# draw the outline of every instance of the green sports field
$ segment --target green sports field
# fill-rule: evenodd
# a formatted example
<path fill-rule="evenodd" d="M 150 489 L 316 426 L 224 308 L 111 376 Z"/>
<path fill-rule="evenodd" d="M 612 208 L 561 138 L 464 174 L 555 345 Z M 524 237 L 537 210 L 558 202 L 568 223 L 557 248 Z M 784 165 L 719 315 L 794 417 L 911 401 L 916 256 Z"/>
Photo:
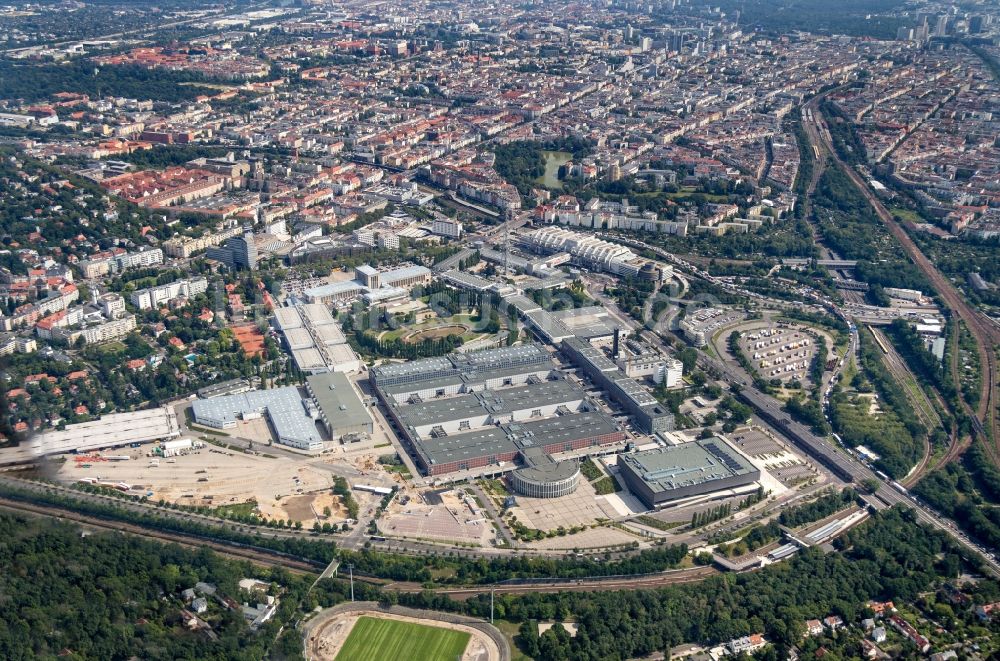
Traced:
<path fill-rule="evenodd" d="M 470 639 L 470 634 L 437 627 L 365 616 L 360 616 L 337 656 L 335 661 L 456 661 L 466 649 Z"/>

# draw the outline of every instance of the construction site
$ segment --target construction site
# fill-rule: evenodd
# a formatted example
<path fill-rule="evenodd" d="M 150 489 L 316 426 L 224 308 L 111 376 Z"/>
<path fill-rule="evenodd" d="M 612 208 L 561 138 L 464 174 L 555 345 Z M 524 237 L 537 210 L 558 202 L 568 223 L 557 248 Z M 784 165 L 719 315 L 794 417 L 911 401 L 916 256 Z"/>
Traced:
<path fill-rule="evenodd" d="M 150 446 L 74 456 L 62 464 L 55 474 L 57 480 L 70 483 L 86 483 L 115 488 L 127 493 L 181 505 L 214 508 L 241 508 L 262 518 L 302 523 L 307 528 L 316 523 L 340 524 L 350 519 L 341 497 L 333 494 L 334 476 L 330 470 L 309 462 L 288 457 L 236 451 L 209 444 L 170 456 L 152 452 Z M 361 506 L 371 506 L 380 499 L 373 494 L 355 490 L 354 496 Z M 378 476 L 366 475 L 364 479 L 372 481 L 379 480 Z"/>

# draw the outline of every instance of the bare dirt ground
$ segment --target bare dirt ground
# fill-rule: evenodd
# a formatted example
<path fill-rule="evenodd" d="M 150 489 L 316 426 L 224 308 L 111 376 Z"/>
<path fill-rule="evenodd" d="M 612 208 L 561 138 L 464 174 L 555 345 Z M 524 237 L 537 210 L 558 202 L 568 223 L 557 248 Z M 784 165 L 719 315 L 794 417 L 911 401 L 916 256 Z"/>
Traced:
<path fill-rule="evenodd" d="M 309 638 L 306 643 L 305 657 L 311 661 L 334 661 L 358 618 L 362 616 L 396 620 L 429 626 L 434 626 L 471 634 L 471 639 L 460 661 L 500 661 L 501 653 L 495 642 L 487 635 L 473 627 L 435 620 L 429 620 L 377 611 L 357 611 L 346 613 L 332 613 L 326 621 L 319 621 L 311 624 Z"/>
<path fill-rule="evenodd" d="M 328 491 L 333 484 L 331 472 L 287 457 L 270 458 L 221 449 L 210 445 L 187 455 L 155 461 L 145 455 L 149 448 L 115 450 L 113 454 L 132 456 L 128 461 L 87 460 L 88 468 L 84 468 L 84 462 L 68 461 L 59 469 L 56 478 L 61 481 L 72 482 L 89 477 L 103 481 L 122 482 L 152 493 L 151 499 L 214 506 L 233 504 L 256 500 L 262 515 L 271 518 L 289 518 L 283 507 L 285 500 L 292 497 Z"/>

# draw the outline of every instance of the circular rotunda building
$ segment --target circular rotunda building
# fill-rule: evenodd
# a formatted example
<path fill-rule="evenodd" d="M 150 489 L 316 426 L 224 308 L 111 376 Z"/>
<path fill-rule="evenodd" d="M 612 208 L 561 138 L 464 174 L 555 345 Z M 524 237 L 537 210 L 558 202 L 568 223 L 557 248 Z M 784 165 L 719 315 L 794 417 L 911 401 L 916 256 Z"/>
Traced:
<path fill-rule="evenodd" d="M 524 496 L 538 498 L 554 498 L 563 496 L 573 493 L 579 484 L 580 474 L 579 462 L 575 460 L 556 462 L 544 454 L 539 457 L 533 457 L 528 466 L 515 470 L 510 476 L 511 487 L 518 493 Z"/>

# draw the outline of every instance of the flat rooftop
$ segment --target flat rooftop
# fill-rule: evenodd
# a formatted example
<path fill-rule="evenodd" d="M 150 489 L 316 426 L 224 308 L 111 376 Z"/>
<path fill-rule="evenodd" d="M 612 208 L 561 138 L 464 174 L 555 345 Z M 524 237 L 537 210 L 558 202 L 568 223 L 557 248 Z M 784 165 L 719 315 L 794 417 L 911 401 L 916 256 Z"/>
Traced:
<path fill-rule="evenodd" d="M 285 331 L 296 328 L 302 328 L 303 321 L 297 309 L 293 307 L 281 307 L 274 310 L 274 314 L 276 325 L 280 330 Z"/>
<path fill-rule="evenodd" d="M 758 470 L 720 436 L 632 454 L 619 455 L 618 464 L 630 467 L 654 491 L 668 491 L 754 472 Z"/>
<path fill-rule="evenodd" d="M 334 429 L 367 424 L 371 426 L 372 420 L 367 409 L 347 377 L 343 374 L 338 372 L 329 372 L 311 376 L 306 379 L 310 392 L 317 403 L 322 413 Z"/>
<path fill-rule="evenodd" d="M 568 443 L 580 439 L 614 433 L 619 430 L 611 419 L 599 412 L 581 412 L 549 418 L 485 428 L 473 432 L 420 440 L 417 444 L 431 465 L 441 464 L 506 453 L 558 443 Z"/>
<path fill-rule="evenodd" d="M 516 471 L 522 478 L 538 482 L 554 481 L 568 479 L 579 472 L 579 462 L 574 459 L 558 462 L 538 448 L 530 448 L 521 450 L 521 456 L 525 466 Z"/>
<path fill-rule="evenodd" d="M 370 377 L 375 384 L 383 384 L 388 380 L 422 380 L 437 377 L 448 377 L 452 371 L 457 374 L 470 373 L 480 374 L 487 371 L 525 365 L 551 363 L 551 357 L 541 345 L 535 344 L 510 346 L 466 353 L 455 353 L 440 357 L 433 357 L 397 363 L 386 364 L 371 368 Z"/>
<path fill-rule="evenodd" d="M 407 425 L 418 426 L 467 418 L 480 415 L 499 415 L 504 413 L 548 406 L 582 400 L 585 394 L 575 385 L 565 380 L 555 380 L 497 390 L 486 390 L 479 392 L 428 400 L 421 403 L 402 406 L 398 407 L 399 416 Z"/>
<path fill-rule="evenodd" d="M 312 303 L 298 306 L 298 310 L 303 320 L 307 322 L 314 327 L 318 327 L 335 324 L 336 322 L 329 309 L 323 304 Z"/>
<path fill-rule="evenodd" d="M 96 420 L 67 425 L 64 430 L 52 430 L 37 434 L 16 446 L 0 449 L 0 463 L 25 461 L 37 457 L 74 451 L 85 451 L 140 442 L 147 442 L 179 436 L 180 431 L 174 411 L 169 406 L 138 411 L 105 415 Z"/>
<path fill-rule="evenodd" d="M 301 395 L 295 386 L 284 387 L 255 391 L 194 401 L 192 409 L 196 421 L 207 418 L 225 423 L 235 422 L 246 414 L 260 413 L 265 411 L 279 437 L 292 439 L 302 442 L 318 442 L 323 440 L 319 433 L 314 420 L 308 415 Z"/>
<path fill-rule="evenodd" d="M 322 356 L 317 348 L 312 345 L 303 349 L 293 349 L 292 354 L 299 368 L 304 371 L 315 370 L 325 368 L 326 364 Z"/>

